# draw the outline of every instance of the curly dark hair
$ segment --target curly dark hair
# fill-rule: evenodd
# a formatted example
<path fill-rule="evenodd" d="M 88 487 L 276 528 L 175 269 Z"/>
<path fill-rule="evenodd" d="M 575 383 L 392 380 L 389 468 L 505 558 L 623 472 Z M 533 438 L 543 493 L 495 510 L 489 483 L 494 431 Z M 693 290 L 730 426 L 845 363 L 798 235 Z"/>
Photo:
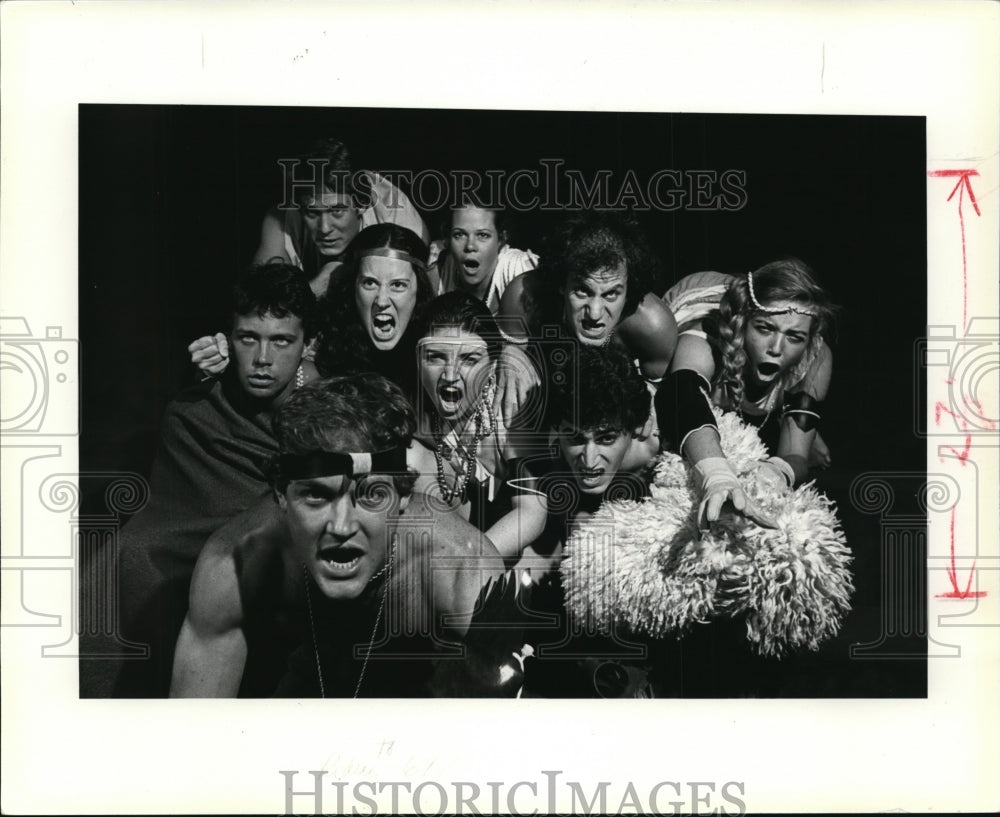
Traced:
<path fill-rule="evenodd" d="M 806 354 L 813 353 L 822 340 L 831 340 L 837 308 L 817 282 L 814 273 L 806 263 L 796 258 L 786 258 L 767 264 L 752 272 L 754 291 L 758 302 L 765 305 L 782 301 L 797 303 L 815 313 L 812 323 Z M 722 363 L 714 379 L 716 384 L 722 387 L 724 407 L 732 408 L 741 405 L 744 388 L 744 369 L 747 359 L 744 347 L 746 324 L 758 312 L 751 299 L 747 276 L 740 276 L 731 283 L 720 301 L 717 329 L 720 341 Z M 790 372 L 782 376 L 786 379 L 794 373 Z"/>
<path fill-rule="evenodd" d="M 305 338 L 308 342 L 317 331 L 318 302 L 310 287 L 306 274 L 297 267 L 282 262 L 271 262 L 264 264 L 252 265 L 239 274 L 231 291 L 231 312 L 233 316 L 256 314 L 263 318 L 267 313 L 279 319 L 291 315 L 301 318 Z"/>
<path fill-rule="evenodd" d="M 316 380 L 297 389 L 278 408 L 272 422 L 280 454 L 305 454 L 316 451 L 343 452 L 342 438 L 345 434 L 357 436 L 367 449 L 374 452 L 409 446 L 416 427 L 414 411 L 400 388 L 385 377 L 371 372 L 357 375 Z M 411 493 L 417 473 L 393 474 L 398 494 L 402 497 Z M 276 458 L 271 471 L 271 480 L 276 491 L 283 492 L 290 481 L 280 470 L 280 458 Z"/>
<path fill-rule="evenodd" d="M 581 430 L 609 429 L 632 434 L 645 423 L 650 413 L 651 397 L 645 382 L 627 353 L 619 346 L 596 347 L 577 345 L 575 372 L 570 364 L 552 378 L 548 391 L 548 425 L 553 428 L 568 420 Z"/>
<path fill-rule="evenodd" d="M 411 230 L 392 223 L 380 223 L 365 228 L 351 241 L 343 257 L 344 263 L 332 276 L 326 293 L 320 301 L 320 325 L 315 361 L 318 370 L 325 376 L 350 374 L 379 369 L 373 364 L 375 349 L 361 321 L 355 301 L 355 288 L 357 276 L 360 270 L 359 257 L 366 250 L 388 248 L 406 252 L 417 261 L 412 265 L 417 281 L 416 309 L 429 302 L 433 294 L 426 272 L 428 248 L 421 238 Z M 415 338 L 412 319 L 409 326 L 405 327 L 397 347 L 412 349 Z M 413 365 L 412 353 L 409 364 Z"/>
<path fill-rule="evenodd" d="M 624 265 L 627 277 L 623 319 L 635 312 L 642 299 L 653 290 L 657 278 L 658 262 L 634 216 L 627 212 L 585 211 L 570 215 L 543 240 L 540 265 L 537 270 L 524 276 L 524 306 L 529 325 L 537 335 L 543 327 L 562 323 L 565 295 L 568 288 L 595 272 Z"/>

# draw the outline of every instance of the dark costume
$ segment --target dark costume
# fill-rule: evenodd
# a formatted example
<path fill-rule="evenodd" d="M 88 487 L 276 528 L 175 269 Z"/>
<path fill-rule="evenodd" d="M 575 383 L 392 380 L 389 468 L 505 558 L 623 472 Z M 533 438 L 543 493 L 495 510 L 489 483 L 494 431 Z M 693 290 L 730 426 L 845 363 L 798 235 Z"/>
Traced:
<path fill-rule="evenodd" d="M 535 648 L 535 657 L 526 664 L 525 697 L 568 698 L 603 697 L 649 697 L 650 645 L 600 633 L 570 620 L 566 613 L 563 583 L 559 572 L 550 572 L 528 589 L 526 603 L 528 622 L 525 627 L 525 640 Z M 545 531 L 532 547 L 546 557 L 566 545 L 574 518 L 595 513 L 607 499 L 640 500 L 648 496 L 648 477 L 644 474 L 618 473 L 602 495 L 585 494 L 580 490 L 569 466 L 561 456 L 551 454 L 517 462 L 517 476 L 531 475 L 533 487 L 547 495 L 549 513 Z"/>
<path fill-rule="evenodd" d="M 438 622 L 424 628 L 406 623 L 398 607 L 399 594 L 405 592 L 406 582 L 398 582 L 386 593 L 386 579 L 372 582 L 355 601 L 332 602 L 321 595 L 308 579 L 306 593 L 293 601 L 257 594 L 245 610 L 248 656 L 240 691 L 240 697 L 514 697 L 519 694 L 524 678 L 518 657 L 523 642 L 518 623 L 518 585 L 512 572 L 487 583 L 479 595 L 469 630 L 460 643 L 440 635 Z M 277 591 L 278 561 L 276 557 L 269 586 Z"/>
<path fill-rule="evenodd" d="M 270 416 L 261 404 L 248 398 L 231 375 L 189 388 L 168 405 L 162 426 L 161 441 L 150 478 L 150 501 L 121 531 L 117 550 L 122 633 L 129 642 L 150 645 L 148 659 L 90 661 L 80 681 L 83 697 L 156 697 L 168 694 L 174 645 L 186 613 L 191 576 L 201 550 L 213 532 L 268 491 L 266 471 L 277 446 L 270 429 Z M 83 654 L 107 651 L 107 645 L 83 642 Z"/>

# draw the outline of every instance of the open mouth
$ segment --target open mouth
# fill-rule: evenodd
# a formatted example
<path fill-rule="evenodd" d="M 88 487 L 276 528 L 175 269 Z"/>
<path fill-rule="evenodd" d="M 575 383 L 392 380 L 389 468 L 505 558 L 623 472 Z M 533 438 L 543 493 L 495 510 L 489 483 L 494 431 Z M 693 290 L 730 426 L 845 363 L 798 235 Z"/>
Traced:
<path fill-rule="evenodd" d="M 388 313 L 375 314 L 372 318 L 372 323 L 373 329 L 376 335 L 381 338 L 392 338 L 396 327 L 396 320 Z"/>
<path fill-rule="evenodd" d="M 582 469 L 577 472 L 577 476 L 584 485 L 591 486 L 595 485 L 600 482 L 606 470 L 602 468 L 595 468 L 593 469 Z"/>
<path fill-rule="evenodd" d="M 446 384 L 442 384 L 438 386 L 437 392 L 443 406 L 449 406 L 457 404 L 463 399 L 464 392 L 461 388 L 454 385 Z"/>
<path fill-rule="evenodd" d="M 587 318 L 583 318 L 581 325 L 583 333 L 590 336 L 598 336 L 603 333 L 605 325 L 603 322 L 591 320 Z"/>
<path fill-rule="evenodd" d="M 758 364 L 757 369 L 760 374 L 769 377 L 777 374 L 780 368 L 778 364 L 769 362 L 767 362 Z"/>
<path fill-rule="evenodd" d="M 333 575 L 348 575 L 355 571 L 364 555 L 364 551 L 355 546 L 349 544 L 322 548 L 317 555 L 319 559 Z"/>
<path fill-rule="evenodd" d="M 475 259 L 470 258 L 462 260 L 462 265 L 468 272 L 473 273 L 477 271 L 480 267 L 480 262 Z"/>

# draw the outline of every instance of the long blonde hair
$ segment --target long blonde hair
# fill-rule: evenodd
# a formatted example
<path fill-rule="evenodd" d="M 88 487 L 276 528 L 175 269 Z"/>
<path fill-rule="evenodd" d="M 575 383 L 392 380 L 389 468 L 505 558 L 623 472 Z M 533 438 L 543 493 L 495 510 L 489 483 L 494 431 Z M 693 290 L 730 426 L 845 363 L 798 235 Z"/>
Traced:
<path fill-rule="evenodd" d="M 732 282 L 720 301 L 718 326 L 722 364 L 714 379 L 714 386 L 721 391 L 723 408 L 736 409 L 742 404 L 745 385 L 744 374 L 747 358 L 744 346 L 747 323 L 761 311 L 758 305 L 781 302 L 799 304 L 812 315 L 809 339 L 803 361 L 812 360 L 832 331 L 836 307 L 831 303 L 827 294 L 818 284 L 811 269 L 799 259 L 789 258 L 769 263 Z M 776 384 L 780 388 L 790 386 L 799 375 L 798 368 L 784 373 Z"/>

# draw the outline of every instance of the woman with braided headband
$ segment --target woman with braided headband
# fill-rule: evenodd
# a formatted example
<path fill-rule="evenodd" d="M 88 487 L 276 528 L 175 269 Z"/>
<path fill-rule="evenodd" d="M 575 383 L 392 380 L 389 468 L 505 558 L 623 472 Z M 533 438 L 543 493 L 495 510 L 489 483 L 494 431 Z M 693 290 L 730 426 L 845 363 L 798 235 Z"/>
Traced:
<path fill-rule="evenodd" d="M 821 402 L 827 395 L 832 368 L 832 354 L 827 344 L 835 309 L 807 266 L 797 258 L 772 262 L 740 278 L 713 272 L 699 273 L 686 277 L 665 294 L 664 300 L 673 312 L 681 334 L 669 377 L 655 398 L 664 441 L 685 455 L 695 466 L 695 473 L 701 478 L 703 497 L 699 510 L 699 524 L 715 522 L 726 502 L 763 525 L 772 521 L 746 498 L 721 450 L 713 406 L 739 413 L 746 421 L 755 424 L 773 456 L 761 462 L 757 477 L 788 488 L 803 480 L 808 472 L 811 451 L 820 464 L 828 464 L 828 455 L 816 432 Z"/>

